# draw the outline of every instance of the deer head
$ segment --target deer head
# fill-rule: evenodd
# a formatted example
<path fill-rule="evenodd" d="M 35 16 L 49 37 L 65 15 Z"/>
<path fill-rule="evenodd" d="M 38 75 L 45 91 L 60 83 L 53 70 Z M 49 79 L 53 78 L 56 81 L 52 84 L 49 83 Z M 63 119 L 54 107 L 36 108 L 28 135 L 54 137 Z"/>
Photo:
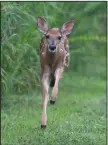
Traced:
<path fill-rule="evenodd" d="M 64 39 L 62 38 L 70 34 L 72 30 L 74 25 L 74 21 L 73 20 L 65 23 L 63 25 L 60 29 L 58 28 L 52 28 L 50 29 L 49 30 L 48 25 L 44 18 L 40 17 L 38 17 L 38 22 L 37 24 L 40 31 L 44 33 L 45 36 L 47 41 L 46 41 L 48 45 L 48 51 L 53 52 L 55 52 L 59 43 L 62 42 L 60 41 Z"/>

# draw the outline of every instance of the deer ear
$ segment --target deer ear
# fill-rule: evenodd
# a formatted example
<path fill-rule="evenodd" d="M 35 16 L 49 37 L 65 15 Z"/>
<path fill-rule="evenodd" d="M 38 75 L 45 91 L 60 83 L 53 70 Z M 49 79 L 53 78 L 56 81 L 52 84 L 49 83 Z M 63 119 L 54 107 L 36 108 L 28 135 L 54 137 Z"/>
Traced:
<path fill-rule="evenodd" d="M 41 32 L 46 33 L 47 29 L 48 31 L 48 26 L 46 21 L 41 17 L 39 15 L 37 25 L 40 31 L 43 31 Z"/>
<path fill-rule="evenodd" d="M 61 30 L 63 34 L 68 35 L 71 33 L 74 25 L 74 20 L 64 23 Z"/>

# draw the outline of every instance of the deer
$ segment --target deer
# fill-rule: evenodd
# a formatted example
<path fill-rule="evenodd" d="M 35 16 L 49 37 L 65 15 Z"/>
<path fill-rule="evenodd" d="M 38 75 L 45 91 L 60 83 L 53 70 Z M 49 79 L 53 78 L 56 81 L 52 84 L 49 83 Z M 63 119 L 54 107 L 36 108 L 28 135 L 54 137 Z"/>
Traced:
<path fill-rule="evenodd" d="M 41 124 L 41 128 L 46 128 L 47 122 L 47 106 L 49 99 L 49 86 L 52 88 L 51 93 L 50 104 L 53 105 L 55 104 L 58 93 L 58 88 L 60 79 L 62 79 L 62 75 L 64 71 L 65 68 L 69 66 L 70 58 L 69 44 L 67 36 L 72 32 L 74 24 L 74 20 L 69 21 L 63 24 L 61 28 L 50 28 L 49 29 L 47 21 L 42 17 L 40 15 L 37 20 L 37 26 L 39 30 L 43 33 L 43 35 L 40 41 L 40 66 L 41 76 L 40 81 L 41 79 L 42 97 L 42 109 Z"/>

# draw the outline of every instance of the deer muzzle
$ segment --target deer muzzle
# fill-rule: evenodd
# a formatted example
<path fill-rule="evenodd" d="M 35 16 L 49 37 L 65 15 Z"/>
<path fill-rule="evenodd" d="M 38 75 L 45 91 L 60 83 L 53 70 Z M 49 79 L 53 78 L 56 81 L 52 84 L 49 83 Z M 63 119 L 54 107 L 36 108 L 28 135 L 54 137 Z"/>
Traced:
<path fill-rule="evenodd" d="M 49 51 L 55 52 L 54 51 L 56 50 L 56 46 L 54 45 L 50 45 L 49 47 Z"/>

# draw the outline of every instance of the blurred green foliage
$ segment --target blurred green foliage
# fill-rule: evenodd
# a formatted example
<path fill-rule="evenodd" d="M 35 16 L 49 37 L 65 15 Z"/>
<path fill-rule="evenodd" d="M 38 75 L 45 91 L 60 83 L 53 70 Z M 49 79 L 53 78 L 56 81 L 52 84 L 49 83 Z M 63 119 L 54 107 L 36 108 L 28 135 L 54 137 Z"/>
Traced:
<path fill-rule="evenodd" d="M 61 27 L 64 22 L 71 20 L 75 20 L 75 24 L 73 32 L 69 37 L 71 58 L 70 67 L 67 71 L 74 71 L 82 75 L 94 75 L 99 76 L 103 79 L 106 79 L 106 18 L 106 2 L 2 2 L 1 5 L 1 64 L 2 86 L 2 93 L 7 93 L 11 92 L 24 93 L 40 87 L 40 77 L 39 72 L 40 72 L 39 49 L 40 39 L 42 35 L 39 31 L 36 26 L 38 16 L 42 16 L 48 21 L 49 27 Z"/>

